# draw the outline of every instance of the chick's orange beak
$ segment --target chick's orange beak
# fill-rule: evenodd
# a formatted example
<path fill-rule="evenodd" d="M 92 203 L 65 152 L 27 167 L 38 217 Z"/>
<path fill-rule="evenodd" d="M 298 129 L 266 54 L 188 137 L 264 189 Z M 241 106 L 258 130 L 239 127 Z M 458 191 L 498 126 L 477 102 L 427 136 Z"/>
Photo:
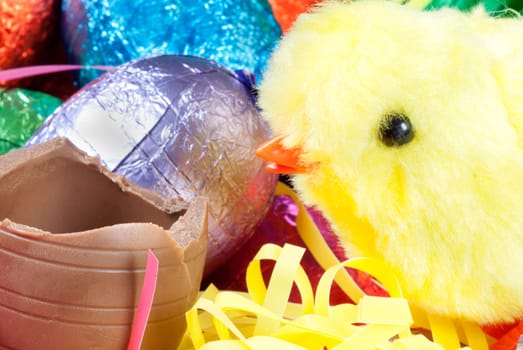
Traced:
<path fill-rule="evenodd" d="M 312 167 L 307 167 L 300 164 L 300 156 L 302 152 L 301 148 L 298 147 L 289 149 L 283 146 L 282 141 L 284 137 L 280 136 L 266 142 L 257 148 L 256 155 L 259 157 L 268 161 L 270 163 L 265 167 L 268 172 L 279 174 L 303 174 L 308 172 Z"/>

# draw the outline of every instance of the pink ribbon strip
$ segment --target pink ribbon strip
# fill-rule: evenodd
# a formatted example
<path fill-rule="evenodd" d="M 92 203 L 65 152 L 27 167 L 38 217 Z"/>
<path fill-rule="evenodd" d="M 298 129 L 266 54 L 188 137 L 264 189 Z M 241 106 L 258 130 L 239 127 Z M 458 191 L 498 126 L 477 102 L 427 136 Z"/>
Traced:
<path fill-rule="evenodd" d="M 109 66 L 100 66 L 98 65 L 94 66 L 72 65 L 41 65 L 37 66 L 33 66 L 14 68 L 0 71 L 0 82 L 2 83 L 7 81 L 31 77 L 38 75 L 68 71 L 75 70 L 88 69 L 92 69 L 106 71 L 111 71 L 115 69 L 115 67 Z"/>
<path fill-rule="evenodd" d="M 150 312 L 152 307 L 157 281 L 159 265 L 159 261 L 152 251 L 148 249 L 147 257 L 147 261 L 143 285 L 138 306 L 127 349 L 130 350 L 139 350 L 142 343 Z"/>

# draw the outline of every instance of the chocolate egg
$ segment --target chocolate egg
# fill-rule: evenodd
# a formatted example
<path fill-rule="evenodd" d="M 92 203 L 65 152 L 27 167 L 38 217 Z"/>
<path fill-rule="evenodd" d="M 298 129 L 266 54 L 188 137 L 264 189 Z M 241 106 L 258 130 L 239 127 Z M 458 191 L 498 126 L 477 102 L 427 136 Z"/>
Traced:
<path fill-rule="evenodd" d="M 209 244 L 206 272 L 211 271 L 229 257 L 253 234 L 255 225 L 265 216 L 278 177 L 265 171 L 263 161 L 254 156 L 256 148 L 270 136 L 269 128 L 262 118 L 255 104 L 252 88 L 242 77 L 207 59 L 189 56 L 163 55 L 135 61 L 121 66 L 85 88 L 64 103 L 29 140 L 28 144 L 35 144 L 60 136 L 67 137 L 78 147 L 91 155 L 98 155 L 109 169 L 144 187 L 168 197 L 180 197 L 187 201 L 199 196 L 209 197 Z"/>
<path fill-rule="evenodd" d="M 206 243 L 206 199 L 196 199 L 189 204 L 177 199 L 168 199 L 129 183 L 125 178 L 111 173 L 95 159 L 88 156 L 63 139 L 56 139 L 47 143 L 10 152 L 0 158 L 0 219 L 0 295 L 0 347 L 14 349 L 122 349 L 126 347 L 143 282 L 147 251 L 151 248 L 160 261 L 156 291 L 143 343 L 142 349 L 175 349 L 185 330 L 185 312 L 190 308 L 198 293 L 205 259 Z"/>
<path fill-rule="evenodd" d="M 131 60 L 159 54 L 182 54 L 200 56 L 215 60 L 232 69 L 250 68 L 259 79 L 272 49 L 281 35 L 281 31 L 272 14 L 267 0 L 154 0 L 63 0 L 62 5 L 62 28 L 65 45 L 72 62 L 87 65 L 119 65 Z M 96 71 L 81 71 L 80 76 L 80 84 L 85 84 L 97 75 Z"/>

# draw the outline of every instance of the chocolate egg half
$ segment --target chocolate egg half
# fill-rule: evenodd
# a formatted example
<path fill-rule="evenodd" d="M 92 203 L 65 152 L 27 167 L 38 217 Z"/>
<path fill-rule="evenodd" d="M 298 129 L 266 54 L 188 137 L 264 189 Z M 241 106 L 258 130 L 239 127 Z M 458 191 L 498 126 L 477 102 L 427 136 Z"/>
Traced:
<path fill-rule="evenodd" d="M 205 198 L 195 198 L 190 204 L 177 199 L 168 199 L 130 183 L 125 178 L 111 173 L 95 158 L 89 157 L 64 139 L 55 139 L 40 145 L 10 152 L 0 158 L 0 218 L 4 218 L 0 225 L 0 333 L 0 347 L 14 349 L 124 349 L 127 344 L 143 282 L 147 251 L 150 248 L 159 259 L 159 271 L 156 291 L 142 349 L 175 349 L 185 329 L 185 312 L 190 308 L 198 293 L 205 260 L 207 207 Z"/>

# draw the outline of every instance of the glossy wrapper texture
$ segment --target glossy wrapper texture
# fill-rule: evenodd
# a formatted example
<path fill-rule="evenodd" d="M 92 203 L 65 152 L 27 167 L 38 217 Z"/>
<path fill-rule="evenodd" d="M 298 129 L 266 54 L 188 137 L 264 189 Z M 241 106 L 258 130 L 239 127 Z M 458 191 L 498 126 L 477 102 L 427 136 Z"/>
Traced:
<path fill-rule="evenodd" d="M 117 65 L 146 56 L 166 53 L 191 55 L 210 58 L 232 69 L 251 69 L 259 78 L 269 54 L 280 35 L 281 31 L 273 16 L 267 0 L 203 0 L 199 1 L 189 0 L 64 0 L 62 6 L 63 35 L 68 53 L 72 62 L 87 65 Z M 92 71 L 84 71 L 79 74 L 80 83 L 85 84 L 100 73 Z"/>
<path fill-rule="evenodd" d="M 55 97 L 39 92 L 22 89 L 0 89 L 0 154 L 3 154 L 13 149 L 21 147 L 40 126 L 47 117 L 61 104 L 61 100 Z"/>
<path fill-rule="evenodd" d="M 37 63 L 39 57 L 43 54 L 42 50 L 46 47 L 51 36 L 58 24 L 59 4 L 58 0 L 1 0 L 0 5 L 0 70 L 19 66 L 23 66 Z"/>
<path fill-rule="evenodd" d="M 516 0 L 501 1 L 495 0 L 432 0 L 426 8 L 430 10 L 445 7 L 450 7 L 457 8 L 463 11 L 469 11 L 478 6 L 483 6 L 489 14 L 495 17 L 517 17 L 518 15 L 523 13 L 523 2 Z"/>
<path fill-rule="evenodd" d="M 210 199 L 209 244 L 206 272 L 211 271 L 239 248 L 252 234 L 255 226 L 263 217 L 268 207 L 277 178 L 265 171 L 263 162 L 255 156 L 255 149 L 270 136 L 268 127 L 259 114 L 249 89 L 234 73 L 209 60 L 187 56 L 164 55 L 131 62 L 86 87 L 63 104 L 29 140 L 29 144 L 39 143 L 57 136 L 66 136 L 78 147 L 91 155 L 98 155 L 109 169 L 127 177 L 131 181 L 167 196 L 180 197 L 188 201 L 200 194 Z"/>
<path fill-rule="evenodd" d="M 283 32 L 287 32 L 290 28 L 298 16 L 302 13 L 306 12 L 309 8 L 322 1 L 323 0 L 268 0 L 273 9 L 274 16 L 280 25 Z"/>

